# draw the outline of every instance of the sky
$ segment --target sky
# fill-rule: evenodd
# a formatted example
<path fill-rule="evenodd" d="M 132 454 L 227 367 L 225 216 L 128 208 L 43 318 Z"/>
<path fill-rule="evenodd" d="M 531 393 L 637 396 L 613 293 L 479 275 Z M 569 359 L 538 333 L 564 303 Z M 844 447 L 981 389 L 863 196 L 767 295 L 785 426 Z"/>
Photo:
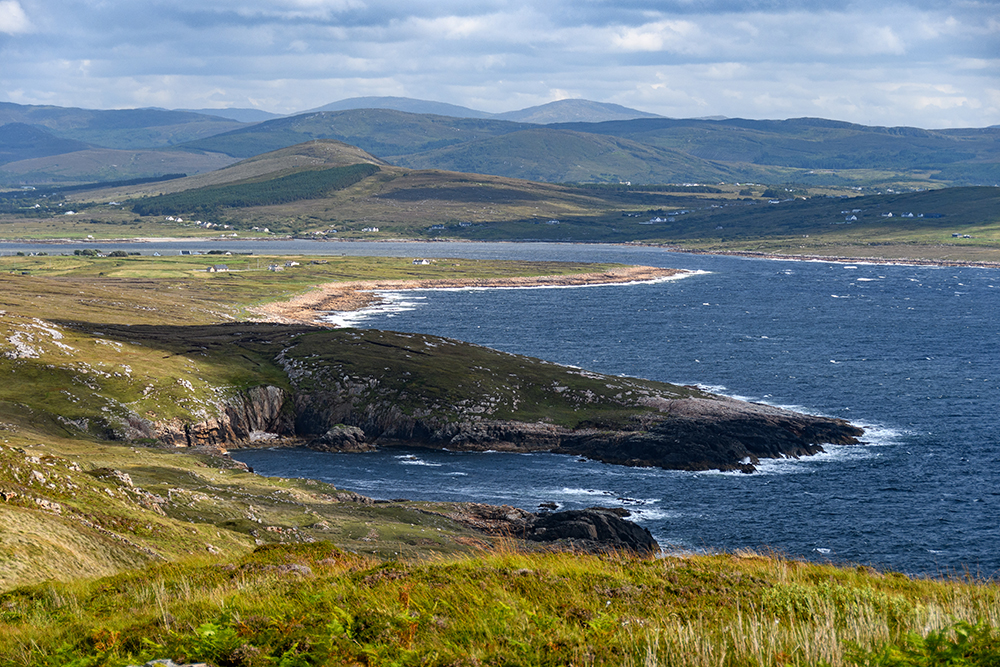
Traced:
<path fill-rule="evenodd" d="M 0 0 L 0 101 L 91 108 L 254 108 L 285 114 L 359 96 L 400 96 L 451 103 L 489 112 L 511 111 L 571 97 L 614 103 L 670 117 L 827 118 L 871 125 L 937 128 L 1000 125 L 1000 0 L 504 0 Z"/>

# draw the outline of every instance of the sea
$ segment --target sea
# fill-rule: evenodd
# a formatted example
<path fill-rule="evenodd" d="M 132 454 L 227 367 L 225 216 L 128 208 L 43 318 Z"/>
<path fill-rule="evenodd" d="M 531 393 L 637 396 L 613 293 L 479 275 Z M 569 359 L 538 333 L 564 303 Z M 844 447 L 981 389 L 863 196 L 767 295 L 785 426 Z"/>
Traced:
<path fill-rule="evenodd" d="M 678 253 L 655 247 L 548 243 L 388 243 L 230 242 L 233 251 L 426 257 L 612 262 L 688 269 L 686 278 L 649 283 L 557 288 L 419 290 L 383 293 L 384 303 L 365 311 L 328 315 L 338 325 L 441 335 L 604 373 L 688 384 L 735 397 L 848 420 L 867 430 L 860 445 L 826 447 L 826 452 L 812 457 L 763 461 L 756 473 L 687 472 L 616 466 L 565 455 L 448 452 L 414 449 L 345 454 L 276 449 L 239 451 L 234 455 L 263 475 L 316 478 L 377 498 L 472 501 L 538 509 L 543 502 L 565 509 L 599 506 L 623 507 L 670 552 L 705 552 L 756 549 L 809 560 L 862 564 L 919 576 L 1000 577 L 1000 269 L 762 259 Z M 139 246 L 140 251 L 168 253 L 207 245 L 193 242 Z M 0 245 L 0 253 L 37 250 L 38 246 Z"/>

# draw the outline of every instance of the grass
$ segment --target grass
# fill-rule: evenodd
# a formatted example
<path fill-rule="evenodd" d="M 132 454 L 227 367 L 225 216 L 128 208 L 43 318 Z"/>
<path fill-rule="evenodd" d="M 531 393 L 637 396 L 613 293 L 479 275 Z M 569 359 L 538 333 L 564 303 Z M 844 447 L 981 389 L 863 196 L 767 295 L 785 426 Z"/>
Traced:
<path fill-rule="evenodd" d="M 489 402 L 498 378 L 488 368 L 503 363 L 527 374 L 520 392 L 531 392 L 530 378 L 551 386 L 555 374 L 571 392 L 531 396 L 561 404 L 551 417 L 583 419 L 568 402 L 578 391 L 608 392 L 605 383 L 557 367 L 452 341 L 446 354 L 427 357 L 428 343 L 393 334 L 359 345 L 352 333 L 244 322 L 247 307 L 301 293 L 320 283 L 359 279 L 480 278 L 562 274 L 609 269 L 605 265 L 449 260 L 416 267 L 409 258 L 297 257 L 301 265 L 276 273 L 256 268 L 279 258 L 248 256 L 101 257 L 48 255 L 0 258 L 0 372 L 6 380 L 0 391 L 0 589 L 29 581 L 101 575 L 197 553 L 239 554 L 256 543 L 332 539 L 342 546 L 385 557 L 466 550 L 484 538 L 416 503 L 371 503 L 326 484 L 295 480 L 268 480 L 237 469 L 229 460 L 158 448 L 149 429 L 159 423 L 202 424 L 221 413 L 221 404 L 257 386 L 293 388 L 276 356 L 284 349 L 289 359 L 328 374 L 339 363 L 381 379 L 386 388 L 405 389 L 408 371 L 426 373 L 423 383 L 440 383 L 441 393 L 426 392 L 454 412 L 460 402 Z M 541 417 L 536 404 L 523 401 L 519 412 L 506 402 L 503 414 Z M 233 270 L 228 273 L 206 273 L 203 267 L 224 260 Z M 643 383 L 613 378 L 626 392 Z M 467 379 L 460 372 L 472 359 L 478 367 Z"/>
<path fill-rule="evenodd" d="M 217 667 L 365 664 L 372 665 L 862 665 L 997 664 L 1000 587 L 969 578 L 917 580 L 868 568 L 798 562 L 767 554 L 673 554 L 661 559 L 523 551 L 514 541 L 482 535 L 441 515 L 441 503 L 375 502 L 319 481 L 259 477 L 224 457 L 158 448 L 151 440 L 109 441 L 130 418 L 199 420 L 212 413 L 221 395 L 262 384 L 289 387 L 292 382 L 274 360 L 279 350 L 298 369 L 333 377 L 378 379 L 380 399 L 405 411 L 445 412 L 479 402 L 499 416 L 567 423 L 615 423 L 617 393 L 667 390 L 669 386 L 622 378 L 606 378 L 434 337 L 385 332 L 331 331 L 238 322 L 249 305 L 302 292 L 318 283 L 359 278 L 494 277 L 602 270 L 609 267 L 448 260 L 422 267 L 394 258 L 298 258 L 301 265 L 278 274 L 256 269 L 257 256 L 127 257 L 36 256 L 0 258 L 0 369 L 7 381 L 0 389 L 0 592 L 0 667 L 119 667 L 157 658 L 206 662 Z M 210 275 L 202 267 L 222 260 L 237 271 Z M 602 397 L 597 407 L 579 411 L 590 395 Z M 419 392 L 432 403 L 413 402 Z"/>
<path fill-rule="evenodd" d="M 668 665 L 849 665 L 994 664 L 1000 642 L 996 632 L 1000 588 L 968 580 L 917 580 L 864 568 L 838 568 L 753 553 L 729 555 L 678 555 L 657 559 L 560 553 L 525 553 L 503 545 L 477 554 L 410 561 L 381 561 L 319 543 L 264 546 L 241 558 L 166 564 L 95 581 L 27 586 L 0 595 L 0 664 L 22 667 L 124 665 L 160 658 L 220 665 L 530 665 L 565 664 Z"/>

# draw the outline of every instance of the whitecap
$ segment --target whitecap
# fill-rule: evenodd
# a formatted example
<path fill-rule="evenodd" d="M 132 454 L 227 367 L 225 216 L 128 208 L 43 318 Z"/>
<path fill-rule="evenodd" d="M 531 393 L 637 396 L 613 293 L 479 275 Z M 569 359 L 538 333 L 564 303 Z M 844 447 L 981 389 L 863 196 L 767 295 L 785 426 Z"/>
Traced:
<path fill-rule="evenodd" d="M 433 463 L 425 461 L 414 455 L 398 455 L 394 457 L 403 465 L 412 465 L 434 467 L 442 467 L 443 464 Z"/>
<path fill-rule="evenodd" d="M 560 492 L 566 495 L 602 496 L 610 496 L 617 495 L 610 491 L 564 487 Z"/>
<path fill-rule="evenodd" d="M 659 509 L 635 509 L 629 508 L 630 514 L 628 519 L 638 523 L 667 520 L 681 515 L 677 512 Z"/>
<path fill-rule="evenodd" d="M 321 316 L 320 320 L 338 327 L 355 327 L 373 317 L 383 315 L 390 318 L 397 314 L 414 310 L 419 307 L 426 298 L 421 296 L 404 295 L 397 292 L 375 292 L 382 300 L 374 305 L 354 311 L 332 311 Z"/>

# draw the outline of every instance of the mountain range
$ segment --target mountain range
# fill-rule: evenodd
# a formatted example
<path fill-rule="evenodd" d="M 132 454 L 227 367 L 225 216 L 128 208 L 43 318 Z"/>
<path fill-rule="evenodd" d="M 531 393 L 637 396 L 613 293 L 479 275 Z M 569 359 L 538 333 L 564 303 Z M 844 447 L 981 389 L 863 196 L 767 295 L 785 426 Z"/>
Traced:
<path fill-rule="evenodd" d="M 109 181 L 153 177 L 168 173 L 200 173 L 224 167 L 239 160 L 316 139 L 331 139 L 354 145 L 389 163 L 417 169 L 441 169 L 549 182 L 622 183 L 750 182 L 848 186 L 899 184 L 910 187 L 935 187 L 943 185 L 992 185 L 1000 182 L 1000 128 L 937 130 L 873 127 L 822 119 L 755 120 L 722 118 L 670 119 L 619 106 L 582 100 L 566 100 L 503 114 L 491 114 L 444 103 L 393 97 L 348 99 L 295 115 L 279 117 L 252 109 L 190 111 L 157 109 L 102 110 L 0 103 L 0 183 L 9 186 Z"/>

